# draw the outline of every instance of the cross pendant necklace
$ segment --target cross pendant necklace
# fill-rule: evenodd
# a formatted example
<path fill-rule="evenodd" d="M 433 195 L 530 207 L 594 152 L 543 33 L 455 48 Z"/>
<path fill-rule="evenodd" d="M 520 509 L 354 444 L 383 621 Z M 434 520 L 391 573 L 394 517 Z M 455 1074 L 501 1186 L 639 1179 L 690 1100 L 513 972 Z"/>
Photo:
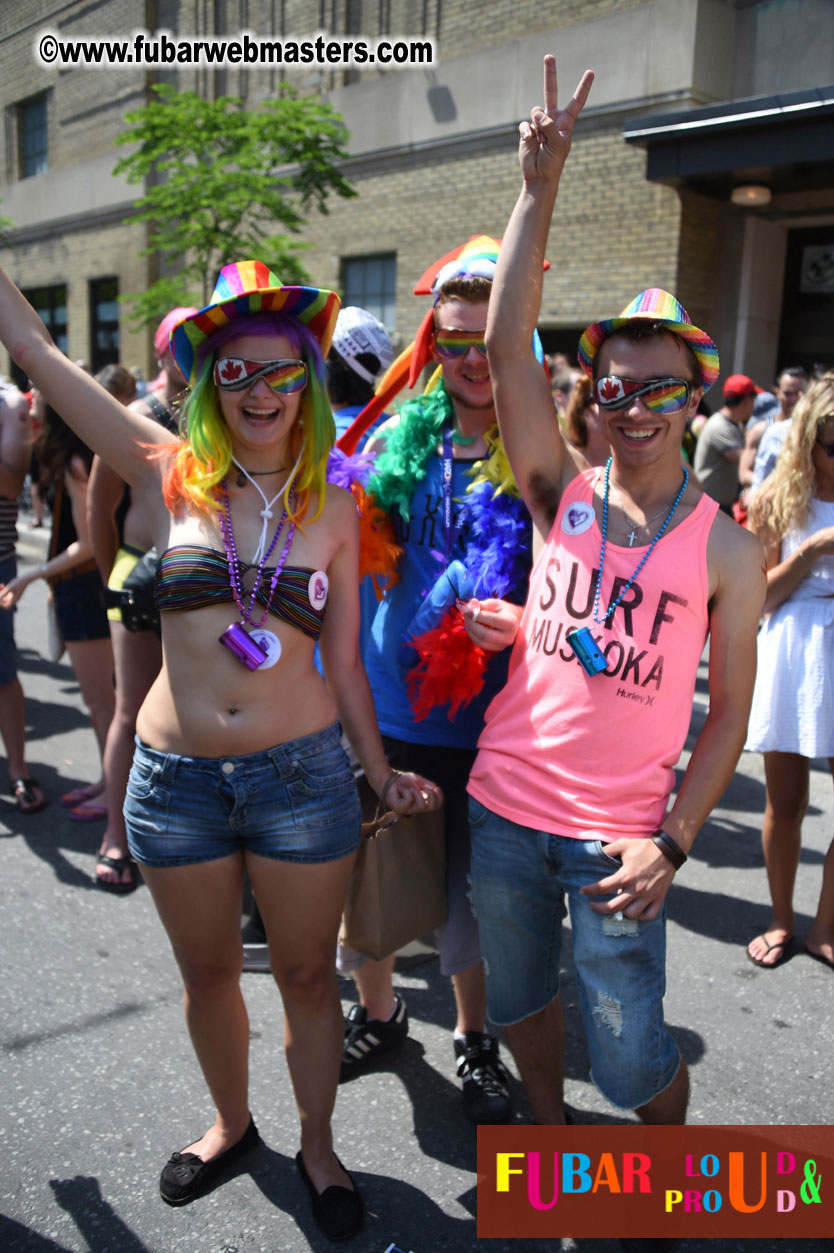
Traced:
<path fill-rule="evenodd" d="M 627 524 L 632 528 L 627 537 L 629 548 L 634 545 L 637 530 L 644 528 L 648 529 L 650 523 L 665 515 L 666 509 L 662 510 L 646 520 L 644 523 L 635 522 L 626 512 L 621 496 L 616 486 L 612 484 L 618 499 L 620 510 Z"/>

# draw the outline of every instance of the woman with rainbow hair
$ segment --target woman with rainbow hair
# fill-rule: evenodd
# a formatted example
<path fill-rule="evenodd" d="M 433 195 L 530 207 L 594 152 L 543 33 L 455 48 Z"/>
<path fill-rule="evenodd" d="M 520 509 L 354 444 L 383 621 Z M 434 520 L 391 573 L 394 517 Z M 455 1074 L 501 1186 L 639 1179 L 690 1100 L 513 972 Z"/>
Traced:
<path fill-rule="evenodd" d="M 59 352 L 39 318 L 7 276 L 0 271 L 0 339 L 64 418 L 145 502 L 160 563 L 156 591 L 162 622 L 163 666 L 137 718 L 137 748 L 124 805 L 130 852 L 141 867 L 182 972 L 188 1029 L 217 1112 L 211 1129 L 170 1159 L 159 1180 L 162 1197 L 172 1205 L 186 1204 L 213 1185 L 230 1165 L 260 1141 L 247 1102 L 248 1022 L 239 984 L 241 967 L 240 908 L 244 867 L 248 871 L 266 927 L 273 973 L 285 1004 L 285 1048 L 301 1122 L 301 1148 L 296 1159 L 318 1225 L 330 1239 L 344 1239 L 360 1228 L 363 1201 L 333 1152 L 330 1124 L 340 1065 L 343 1023 L 333 960 L 342 906 L 360 835 L 359 801 L 339 733 L 339 718 L 383 807 L 401 814 L 438 807 L 440 791 L 422 777 L 388 768 L 358 650 L 358 521 L 351 495 L 324 482 L 335 429 L 323 382 L 323 365 L 340 303 L 334 292 L 282 284 L 261 261 L 226 265 L 209 304 L 171 329 L 170 349 L 191 390 L 184 407 L 184 439 L 122 406 Z M 327 678 L 324 685 L 312 662 L 318 638 Z"/>

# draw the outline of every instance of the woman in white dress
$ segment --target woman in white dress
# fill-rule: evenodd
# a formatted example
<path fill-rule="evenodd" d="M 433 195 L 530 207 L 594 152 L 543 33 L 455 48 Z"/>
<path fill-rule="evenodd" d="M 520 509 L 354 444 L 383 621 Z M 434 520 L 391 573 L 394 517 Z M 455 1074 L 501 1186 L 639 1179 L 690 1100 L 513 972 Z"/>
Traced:
<path fill-rule="evenodd" d="M 764 543 L 768 575 L 765 621 L 759 636 L 757 675 L 746 748 L 763 752 L 767 792 L 762 841 L 773 907 L 771 924 L 747 946 L 748 957 L 759 967 L 777 967 L 789 953 L 794 934 L 793 889 L 800 854 L 802 821 L 807 807 L 810 759 L 826 757 L 834 775 L 834 372 L 828 372 L 812 384 L 795 409 L 789 434 L 775 469 L 751 499 L 750 525 Z M 825 858 L 819 906 L 805 945 L 808 954 L 834 969 L 834 840 Z"/>

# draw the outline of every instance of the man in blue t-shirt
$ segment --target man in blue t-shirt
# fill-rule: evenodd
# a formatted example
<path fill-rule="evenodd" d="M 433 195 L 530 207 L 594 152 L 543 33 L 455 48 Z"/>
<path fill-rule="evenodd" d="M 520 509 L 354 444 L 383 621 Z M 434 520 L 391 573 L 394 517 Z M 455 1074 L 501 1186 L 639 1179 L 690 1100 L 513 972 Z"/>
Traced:
<path fill-rule="evenodd" d="M 446 826 L 448 919 L 436 934 L 442 973 L 451 976 L 457 1008 L 454 1050 L 458 1075 L 463 1079 L 463 1109 L 475 1123 L 503 1123 L 511 1112 L 506 1072 L 499 1058 L 497 1040 L 486 1031 L 486 1002 L 477 926 L 468 897 L 469 845 L 466 786 L 487 704 L 505 680 L 509 653 L 490 653 L 483 690 L 451 718 L 449 705 L 436 706 L 417 722 L 406 689 L 410 666 L 418 658 L 407 642 L 424 628 L 414 617 L 452 585 L 452 566 L 458 572 L 470 541 L 463 509 L 474 463 L 487 455 L 486 433 L 496 422 L 491 380 L 483 340 L 497 242 L 487 241 L 494 246 L 493 260 L 459 258 L 441 268 L 431 331 L 431 357 L 442 370 L 442 382 L 431 394 L 407 403 L 399 414 L 383 426 L 365 449 L 381 454 L 403 436 L 403 423 L 437 423 L 437 446 L 427 450 L 415 478 L 413 458 L 403 458 L 403 490 L 409 495 L 407 508 L 392 511 L 397 541 L 402 550 L 396 583 L 387 590 L 375 613 L 364 658 L 389 762 L 394 767 L 423 771 L 443 788 Z M 405 1002 L 393 989 L 394 956 L 377 963 L 341 946 L 338 969 L 354 973 L 361 998 L 348 1015 L 341 1071 L 342 1081 L 355 1075 L 381 1052 L 402 1041 L 409 1031 Z M 484 647 L 501 648 L 511 637 L 503 635 L 510 610 L 488 601 L 468 610 L 470 639 Z M 523 600 L 529 566 L 529 535 L 526 531 L 520 588 L 509 599 Z M 451 477 L 444 480 L 444 463 L 451 463 Z M 457 594 L 465 601 L 470 594 L 462 587 Z"/>

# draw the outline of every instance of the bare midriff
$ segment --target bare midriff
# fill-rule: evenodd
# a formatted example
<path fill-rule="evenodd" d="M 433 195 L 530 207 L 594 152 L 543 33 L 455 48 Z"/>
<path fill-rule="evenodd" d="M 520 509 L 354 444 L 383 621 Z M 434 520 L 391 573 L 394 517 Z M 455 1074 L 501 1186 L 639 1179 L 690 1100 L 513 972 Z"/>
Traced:
<path fill-rule="evenodd" d="M 238 617 L 233 604 L 162 614 L 163 666 L 137 717 L 137 734 L 141 740 L 159 751 L 194 757 L 214 757 L 255 753 L 323 729 L 338 718 L 335 704 L 313 663 L 314 642 L 298 630 L 270 614 L 262 625 L 280 638 L 281 656 L 271 668 L 251 671 L 218 641 L 222 633 Z"/>

